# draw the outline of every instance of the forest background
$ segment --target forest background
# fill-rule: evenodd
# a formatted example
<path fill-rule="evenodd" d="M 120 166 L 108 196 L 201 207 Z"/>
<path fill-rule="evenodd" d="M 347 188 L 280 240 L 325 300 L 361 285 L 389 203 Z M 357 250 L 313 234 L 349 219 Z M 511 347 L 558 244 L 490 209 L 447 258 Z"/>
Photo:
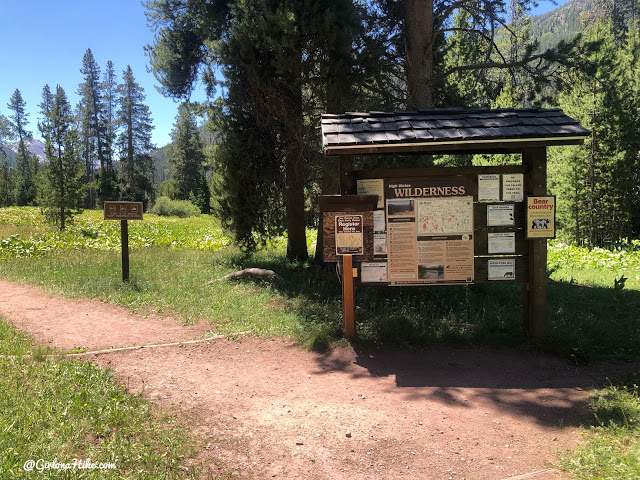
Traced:
<path fill-rule="evenodd" d="M 588 246 L 614 246 L 638 237 L 640 230 L 640 85 L 638 17 L 638 0 L 573 0 L 553 12 L 531 18 L 532 1 L 442 1 L 260 0 L 256 1 L 152 0 L 144 5 L 156 41 L 145 51 L 164 95 L 184 100 L 175 121 L 170 145 L 156 150 L 151 142 L 151 119 L 144 92 L 128 67 L 119 77 L 110 61 L 101 70 L 89 48 L 84 55 L 78 105 L 71 106 L 63 88 L 44 85 L 37 128 L 45 142 L 42 158 L 32 154 L 29 120 L 19 86 L 8 101 L 6 115 L 0 115 L 0 206 L 39 205 L 60 228 L 82 208 L 101 208 L 104 199 L 142 200 L 147 208 L 170 199 L 189 201 L 202 212 L 217 215 L 241 247 L 253 251 L 271 237 L 287 232 L 289 260 L 307 260 L 305 227 L 317 224 L 317 194 L 336 192 L 337 161 L 323 157 L 318 129 L 321 112 L 396 110 L 454 106 L 500 108 L 525 107 L 559 107 L 593 132 L 585 145 L 549 149 L 549 192 L 558 195 L 558 223 L 561 240 Z M 379 158 L 386 165 L 478 165 L 520 163 L 520 158 L 505 155 L 483 156 Z M 197 81 L 204 83 L 210 100 L 191 104 L 188 99 Z M 366 166 L 366 159 L 356 159 L 356 166 Z"/>

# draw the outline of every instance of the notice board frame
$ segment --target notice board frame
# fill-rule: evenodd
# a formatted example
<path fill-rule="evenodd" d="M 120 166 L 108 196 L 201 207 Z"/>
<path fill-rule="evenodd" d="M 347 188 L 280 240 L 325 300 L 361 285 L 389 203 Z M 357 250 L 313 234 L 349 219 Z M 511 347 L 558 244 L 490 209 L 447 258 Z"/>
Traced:
<path fill-rule="evenodd" d="M 386 185 L 390 179 L 398 180 L 407 179 L 416 180 L 442 177 L 461 176 L 474 179 L 472 193 L 474 200 L 474 273 L 473 283 L 485 283 L 490 281 L 488 277 L 488 264 L 491 259 L 515 260 L 515 276 L 501 283 L 518 283 L 522 285 L 523 331 L 527 337 L 541 337 L 546 330 L 547 314 L 547 277 L 546 272 L 547 250 L 546 239 L 527 239 L 524 225 L 525 215 L 524 203 L 528 196 L 546 196 L 546 147 L 536 146 L 522 148 L 515 148 L 505 152 L 502 148 L 494 153 L 515 153 L 521 155 L 522 163 L 518 165 L 461 167 L 391 168 L 359 170 L 353 169 L 353 155 L 340 155 L 340 194 L 351 197 L 357 193 L 357 180 L 383 178 Z M 512 175 L 523 174 L 523 201 L 478 202 L 478 176 L 488 174 Z M 489 233 L 511 232 L 515 232 L 515 253 L 506 255 L 490 255 L 487 250 Z M 487 226 L 487 204 L 514 204 L 514 226 Z M 362 283 L 359 274 L 354 280 L 354 288 L 362 286 L 380 287 L 389 286 L 389 282 Z M 351 329 L 345 328 L 345 335 L 351 338 L 355 333 L 355 326 Z M 367 259 L 354 257 L 353 261 L 356 266 L 361 261 L 372 261 Z M 374 195 L 372 211 L 377 207 L 377 196 Z M 500 181 L 501 197 L 503 185 Z M 326 230 L 322 237 L 327 237 Z"/>

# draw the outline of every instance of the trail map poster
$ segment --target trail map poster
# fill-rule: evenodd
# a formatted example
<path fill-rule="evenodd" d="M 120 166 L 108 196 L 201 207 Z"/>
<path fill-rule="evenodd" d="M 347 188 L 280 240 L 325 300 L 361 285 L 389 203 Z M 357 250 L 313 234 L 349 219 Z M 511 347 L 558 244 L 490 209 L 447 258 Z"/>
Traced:
<path fill-rule="evenodd" d="M 471 182 L 463 177 L 453 177 L 445 179 L 425 181 L 389 182 L 386 188 L 388 281 L 390 285 L 449 284 L 469 283 L 473 282 L 474 268 L 473 222 L 473 202 Z"/>

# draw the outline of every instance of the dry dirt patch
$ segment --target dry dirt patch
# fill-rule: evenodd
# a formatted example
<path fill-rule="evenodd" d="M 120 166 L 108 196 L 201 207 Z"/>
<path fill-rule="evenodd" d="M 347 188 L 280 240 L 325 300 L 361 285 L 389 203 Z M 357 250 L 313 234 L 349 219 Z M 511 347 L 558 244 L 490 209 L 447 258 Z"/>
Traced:
<path fill-rule="evenodd" d="M 124 351 L 88 356 L 92 361 L 113 369 L 131 391 L 140 392 L 159 405 L 175 407 L 186 415 L 194 433 L 202 439 L 203 448 L 198 458 L 213 475 L 233 470 L 240 478 L 313 479 L 444 479 L 561 478 L 558 470 L 547 470 L 556 459 L 556 451 L 574 447 L 579 438 L 577 426 L 586 416 L 587 387 L 602 383 L 611 366 L 579 368 L 558 359 L 527 355 L 512 351 L 444 349 L 421 352 L 359 352 L 344 347 L 324 355 L 304 351 L 284 340 L 247 339 L 240 341 L 217 339 L 197 344 Z M 90 349 L 201 338 L 208 328 L 202 325 L 186 327 L 169 318 L 140 318 L 120 308 L 98 302 L 70 300 L 43 294 L 40 290 L 0 281 L 0 313 L 41 341 L 60 347 L 84 346 Z"/>

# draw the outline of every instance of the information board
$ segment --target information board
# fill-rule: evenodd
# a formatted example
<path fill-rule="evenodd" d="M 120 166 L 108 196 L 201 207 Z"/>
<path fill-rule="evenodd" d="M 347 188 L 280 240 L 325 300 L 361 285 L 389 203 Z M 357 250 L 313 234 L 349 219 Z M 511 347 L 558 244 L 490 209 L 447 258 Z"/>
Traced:
<path fill-rule="evenodd" d="M 472 183 L 463 176 L 429 181 L 388 182 L 386 192 L 388 279 L 390 285 L 447 284 L 472 283 L 474 274 L 473 209 Z"/>

